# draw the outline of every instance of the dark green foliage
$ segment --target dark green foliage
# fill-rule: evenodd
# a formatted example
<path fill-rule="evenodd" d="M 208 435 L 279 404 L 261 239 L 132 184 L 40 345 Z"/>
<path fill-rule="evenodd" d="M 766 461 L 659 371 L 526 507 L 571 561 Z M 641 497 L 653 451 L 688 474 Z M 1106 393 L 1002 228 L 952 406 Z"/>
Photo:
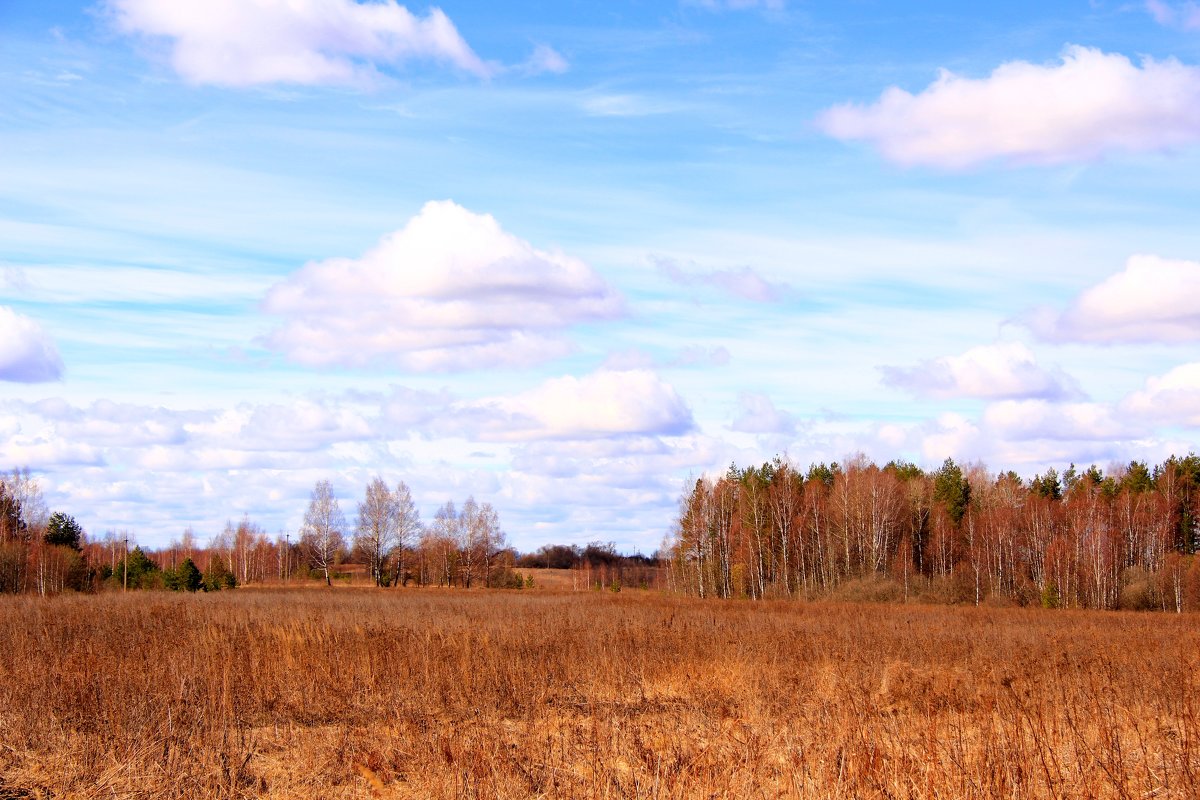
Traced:
<path fill-rule="evenodd" d="M 116 567 L 111 574 L 110 581 L 117 588 L 141 589 L 164 588 L 164 577 L 158 565 L 145 554 L 141 547 L 135 547 L 127 556 L 117 563 Z"/>
<path fill-rule="evenodd" d="M 1062 496 L 1062 487 L 1057 471 L 1050 467 L 1044 475 L 1035 476 L 1031 481 L 1030 488 L 1033 494 L 1051 500 L 1060 500 Z"/>
<path fill-rule="evenodd" d="M 811 465 L 805 478 L 806 482 L 817 481 L 827 488 L 832 487 L 836 476 L 841 469 L 836 463 L 827 465 L 823 463 L 817 464 L 815 463 Z"/>
<path fill-rule="evenodd" d="M 505 567 L 501 567 L 493 571 L 489 581 L 489 586 L 494 588 L 509 589 L 522 589 L 526 587 L 526 581 L 522 576 L 514 570 Z"/>
<path fill-rule="evenodd" d="M 969 506 L 970 498 L 970 487 L 960 467 L 952 459 L 947 458 L 941 468 L 934 473 L 934 486 L 933 497 L 934 501 L 942 503 L 951 521 L 956 525 L 960 524 Z"/>
<path fill-rule="evenodd" d="M 184 591 L 195 592 L 202 588 L 203 582 L 203 577 L 200 571 L 190 558 L 185 558 L 176 571 L 179 588 Z"/>
<path fill-rule="evenodd" d="M 235 576 L 228 568 L 223 559 L 216 557 L 210 560 L 209 569 L 203 574 L 203 584 L 202 588 L 206 591 L 218 591 L 222 589 L 229 589 L 236 588 L 237 584 Z"/>
<path fill-rule="evenodd" d="M 1071 493 L 1080 480 L 1080 476 L 1073 462 L 1063 473 L 1062 478 L 1062 489 L 1063 493 Z"/>
<path fill-rule="evenodd" d="M 55 512 L 49 519 L 44 540 L 47 545 L 65 546 L 77 551 L 82 549 L 84 534 L 83 529 L 73 517 L 61 512 Z"/>
<path fill-rule="evenodd" d="M 923 477 L 924 473 L 922 469 L 911 462 L 900 460 L 893 460 L 884 467 L 884 471 L 889 471 L 896 475 L 896 477 L 905 482 Z"/>
<path fill-rule="evenodd" d="M 1150 491 L 1154 488 L 1153 478 L 1145 462 L 1131 461 L 1121 482 L 1121 487 L 1135 493 L 1140 493 Z"/>

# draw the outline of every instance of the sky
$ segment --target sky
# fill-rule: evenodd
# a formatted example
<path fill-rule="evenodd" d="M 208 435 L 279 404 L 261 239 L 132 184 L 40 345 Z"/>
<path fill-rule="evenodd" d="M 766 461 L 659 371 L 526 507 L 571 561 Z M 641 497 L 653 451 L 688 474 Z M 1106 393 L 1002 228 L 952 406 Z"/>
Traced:
<path fill-rule="evenodd" d="M 426 521 L 446 500 L 491 502 L 514 547 L 599 541 L 651 553 L 670 531 L 682 491 L 697 477 L 782 456 L 802 467 L 861 454 L 937 467 L 946 457 L 1030 476 L 1049 467 L 1153 461 L 1194 450 L 1200 411 L 1200 3 L 1163 0 L 985 4 L 707 0 L 414 5 L 348 0 L 5 0 L 0 6 L 0 468 L 29 467 L 52 509 L 75 515 L 93 537 L 124 530 L 144 545 L 164 546 L 190 526 L 202 540 L 244 515 L 270 533 L 298 531 L 314 483 L 330 479 L 350 522 L 370 478 L 407 483 Z"/>

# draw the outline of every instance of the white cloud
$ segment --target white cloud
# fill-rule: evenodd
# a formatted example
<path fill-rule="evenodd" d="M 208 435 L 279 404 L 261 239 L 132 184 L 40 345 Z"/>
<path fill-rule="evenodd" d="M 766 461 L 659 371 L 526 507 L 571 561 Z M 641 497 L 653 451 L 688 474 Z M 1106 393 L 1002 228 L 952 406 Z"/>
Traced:
<path fill-rule="evenodd" d="M 1144 389 L 1133 393 L 1122 402 L 1122 408 L 1143 418 L 1191 426 L 1200 426 L 1200 361 L 1178 366 L 1161 376 L 1153 376 L 1147 379 Z"/>
<path fill-rule="evenodd" d="M 62 379 L 63 363 L 54 342 L 36 322 L 8 307 L 0 306 L 0 381 L 31 383 L 55 381 Z"/>
<path fill-rule="evenodd" d="M 553 74 L 562 74 L 568 71 L 570 66 L 566 58 L 549 45 L 543 44 L 536 44 L 530 56 L 523 64 L 518 67 L 519 71 L 527 75 L 536 75 L 548 73 Z"/>
<path fill-rule="evenodd" d="M 649 370 L 616 371 L 603 369 L 581 377 L 567 376 L 550 379 L 526 393 L 472 404 L 467 410 L 485 412 L 493 410 L 503 413 L 495 419 L 493 430 L 480 432 L 480 437 L 504 440 L 560 439 L 586 439 L 640 435 L 680 435 L 694 428 L 691 411 L 674 389 Z"/>
<path fill-rule="evenodd" d="M 356 410 L 345 405 L 302 399 L 287 402 L 257 405 L 243 404 L 219 413 L 211 421 L 188 426 L 189 432 L 197 439 L 215 447 L 224 447 L 235 441 L 239 451 L 282 451 L 292 453 L 322 450 L 335 444 L 366 439 L 375 435 L 369 420 Z"/>
<path fill-rule="evenodd" d="M 1008 400 L 992 404 L 985 410 L 982 420 L 984 426 L 993 436 L 1006 441 L 1022 441 L 1043 439 L 1062 441 L 1091 441 L 1114 442 L 1135 438 L 1144 434 L 1143 430 L 1126 417 L 1119 415 L 1112 406 L 1098 403 L 1055 403 L 1044 400 Z"/>
<path fill-rule="evenodd" d="M 710 286 L 719 290 L 726 295 L 734 295 L 753 302 L 770 303 L 781 301 L 793 293 L 792 287 L 786 284 L 770 282 L 752 268 L 745 266 L 738 268 L 708 271 L 690 271 L 682 269 L 674 260 L 663 258 L 653 259 L 662 274 L 674 283 L 689 287 L 701 284 Z"/>
<path fill-rule="evenodd" d="M 104 464 L 104 457 L 99 449 L 85 443 L 67 442 L 51 433 L 40 435 L 21 435 L 11 437 L 0 443 L 0 464 L 11 465 L 31 466 L 39 470 L 55 467 L 88 465 L 92 466 Z"/>
<path fill-rule="evenodd" d="M 633 94 L 604 94 L 587 96 L 581 100 L 581 108 L 588 116 L 603 117 L 638 117 L 672 113 L 681 110 L 682 106 L 675 102 Z"/>
<path fill-rule="evenodd" d="M 1159 24 L 1184 30 L 1200 30 L 1200 5 L 1190 0 L 1179 3 L 1172 3 L 1165 0 L 1146 0 L 1146 8 Z"/>
<path fill-rule="evenodd" d="M 170 39 L 172 64 L 177 73 L 190 83 L 241 86 L 278 83 L 303 84 L 368 84 L 378 77 L 377 67 L 398 65 L 413 59 L 435 60 L 484 77 L 493 71 L 469 47 L 448 17 L 437 7 L 421 18 L 391 0 L 364 3 L 353 0 L 207 0 L 201 3 L 172 0 L 106 0 L 106 7 L 121 33 Z"/>
<path fill-rule="evenodd" d="M 504 231 L 492 216 L 475 214 L 451 202 L 430 202 L 402 229 L 387 236 L 360 259 L 337 258 L 309 264 L 269 291 L 263 310 L 286 318 L 283 326 L 271 333 L 264 342 L 297 362 L 312 366 L 360 366 L 387 362 L 410 370 L 433 371 L 530 364 L 565 354 L 570 349 L 559 333 L 575 323 L 616 318 L 623 313 L 623 301 L 586 263 L 557 251 L 547 253 Z"/>
<path fill-rule="evenodd" d="M 991 404 L 977 421 L 949 412 L 926 424 L 917 426 L 910 432 L 920 443 L 921 454 L 926 464 L 935 466 L 948 456 L 962 462 L 980 461 L 995 469 L 1017 468 L 1027 473 L 1054 464 L 1064 464 L 1070 461 L 1082 464 L 1143 457 L 1163 451 L 1163 443 L 1137 420 L 1132 420 L 1113 406 L 1094 403 L 1056 403 L 1043 400 L 1008 400 Z"/>
<path fill-rule="evenodd" d="M 934 83 L 916 95 L 892 86 L 873 104 L 846 103 L 827 110 L 816 120 L 819 128 L 835 139 L 871 142 L 887 159 L 905 165 L 963 168 L 994 159 L 1010 162 L 1048 164 L 1094 159 L 1112 151 L 1137 152 L 1172 150 L 1200 141 L 1200 69 L 1172 59 L 1160 61 L 1145 57 L 1139 67 L 1123 55 L 1072 45 L 1065 50 L 1060 64 L 1040 65 L 1019 61 L 1004 63 L 987 78 L 973 79 L 942 70 Z"/>
<path fill-rule="evenodd" d="M 23 292 L 29 288 L 29 280 L 27 272 L 22 267 L 17 267 L 9 266 L 0 271 L 0 288 L 14 292 Z"/>
<path fill-rule="evenodd" d="M 1061 314 L 1043 309 L 1030 316 L 1027 321 L 1032 330 L 1044 339 L 1055 341 L 1075 341 L 1107 344 L 1125 342 L 1188 342 L 1200 340 L 1200 262 L 1165 259 L 1150 255 L 1135 255 L 1127 261 L 1125 269 L 1085 291 Z"/>
<path fill-rule="evenodd" d="M 732 431 L 760 434 L 793 434 L 796 429 L 796 421 L 790 413 L 778 409 L 767 395 L 759 393 L 741 392 L 738 399 L 739 413 L 730 427 Z"/>
<path fill-rule="evenodd" d="M 946 356 L 924 361 L 911 368 L 881 366 L 885 384 L 910 391 L 917 395 L 942 399 L 965 397 L 989 399 L 1032 398 L 1057 399 L 1079 394 L 1071 378 L 1058 369 L 1049 370 L 1038 364 L 1033 353 L 1024 344 L 1017 342 L 1001 342 L 972 348 L 959 355 Z"/>

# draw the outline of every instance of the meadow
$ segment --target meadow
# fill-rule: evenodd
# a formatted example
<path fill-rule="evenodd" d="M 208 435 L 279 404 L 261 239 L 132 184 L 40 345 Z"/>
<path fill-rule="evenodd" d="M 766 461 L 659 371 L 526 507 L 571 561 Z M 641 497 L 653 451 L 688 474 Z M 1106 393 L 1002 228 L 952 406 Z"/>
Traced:
<path fill-rule="evenodd" d="M 1200 628 L 1196 615 L 893 605 L 698 600 L 646 592 L 335 589 L 241 589 L 213 594 L 142 593 L 0 598 L 0 798 L 535 798 L 773 798 L 1200 797 Z"/>

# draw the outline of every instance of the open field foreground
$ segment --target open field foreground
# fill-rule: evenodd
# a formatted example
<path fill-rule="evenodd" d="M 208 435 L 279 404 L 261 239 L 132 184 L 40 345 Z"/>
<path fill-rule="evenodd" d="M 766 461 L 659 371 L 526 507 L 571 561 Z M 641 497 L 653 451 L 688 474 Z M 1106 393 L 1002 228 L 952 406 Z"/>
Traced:
<path fill-rule="evenodd" d="M 1200 797 L 1200 642 L 1196 616 L 787 603 L 707 602 L 635 592 L 570 594 L 345 590 L 239 591 L 206 596 L 156 594 L 5 598 L 0 603 L 0 798 L 313 797 L 640 797 L 644 798 L 773 797 Z"/>

